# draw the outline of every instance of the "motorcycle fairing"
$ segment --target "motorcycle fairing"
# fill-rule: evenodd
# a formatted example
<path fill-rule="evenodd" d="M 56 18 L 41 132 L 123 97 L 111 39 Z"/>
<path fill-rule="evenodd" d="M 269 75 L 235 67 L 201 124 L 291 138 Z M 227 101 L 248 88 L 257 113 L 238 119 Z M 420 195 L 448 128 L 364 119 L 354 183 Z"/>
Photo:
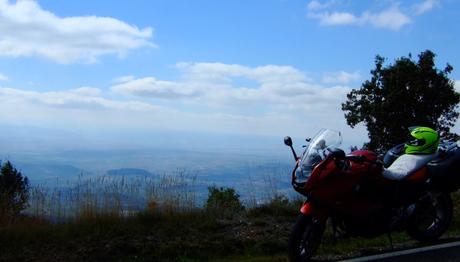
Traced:
<path fill-rule="evenodd" d="M 328 215 L 327 211 L 323 208 L 322 208 L 307 200 L 308 201 L 305 201 L 300 210 L 301 213 L 305 215 L 311 215 L 319 221 L 325 222 L 327 220 L 328 216 Z"/>
<path fill-rule="evenodd" d="M 304 190 L 308 192 L 312 191 L 312 190 L 320 184 L 320 182 L 331 174 L 337 171 L 337 166 L 332 157 L 328 157 L 328 158 L 316 166 L 313 170 L 310 177 L 306 182 Z"/>
<path fill-rule="evenodd" d="M 311 203 L 306 201 L 302 206 L 300 210 L 301 213 L 305 215 L 311 215 L 313 212 L 313 208 Z"/>
<path fill-rule="evenodd" d="M 423 167 L 409 175 L 404 179 L 405 181 L 413 183 L 420 183 L 425 182 L 428 176 L 428 168 L 425 166 L 423 166 Z"/>
<path fill-rule="evenodd" d="M 338 214 L 349 215 L 363 214 L 367 217 L 367 213 L 362 210 L 367 210 L 373 205 L 368 197 L 363 197 L 358 194 L 359 187 L 368 177 L 373 175 L 370 171 L 371 161 L 356 162 L 352 161 L 343 168 L 341 168 L 337 165 L 337 161 L 333 158 L 328 158 L 317 166 L 313 171 L 304 189 L 308 192 L 310 202 L 314 204 L 312 213 L 318 208 L 336 210 Z M 360 154 L 369 154 L 369 158 L 373 158 L 373 152 L 363 151 Z M 305 207 L 304 212 L 309 212 L 311 207 Z"/>
<path fill-rule="evenodd" d="M 374 152 L 366 150 L 357 150 L 352 152 L 351 151 L 350 155 L 357 156 L 363 156 L 369 161 L 376 161 L 378 158 L 376 154 Z"/>
<path fill-rule="evenodd" d="M 310 142 L 310 144 L 306 147 L 299 160 L 294 171 L 293 176 L 293 187 L 301 186 L 307 182 L 312 174 L 313 170 L 319 165 L 332 155 L 335 159 L 341 155 L 344 157 L 344 151 L 336 149 L 341 145 L 342 139 L 340 132 L 328 129 L 322 129 Z"/>
<path fill-rule="evenodd" d="M 292 174 L 292 184 L 295 190 L 305 196 L 310 196 L 310 193 L 319 185 L 320 185 L 322 180 L 323 180 L 333 173 L 337 173 L 338 169 L 335 160 L 331 154 L 326 159 L 314 167 L 307 181 L 303 183 L 296 182 L 296 169 L 299 168 L 298 163 Z"/>

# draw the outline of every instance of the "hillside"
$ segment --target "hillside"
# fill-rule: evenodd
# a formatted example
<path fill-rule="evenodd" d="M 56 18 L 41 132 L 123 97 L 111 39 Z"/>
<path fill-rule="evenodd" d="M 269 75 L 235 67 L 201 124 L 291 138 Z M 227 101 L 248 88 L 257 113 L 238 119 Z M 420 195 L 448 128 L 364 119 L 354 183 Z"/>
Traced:
<path fill-rule="evenodd" d="M 202 209 L 192 209 L 185 211 L 178 211 L 171 206 L 160 208 L 152 203 L 145 212 L 129 216 L 85 214 L 76 219 L 64 223 L 56 224 L 25 217 L 13 225 L 0 227 L 0 261 L 204 261 L 232 261 L 236 260 L 285 261 L 288 235 L 298 213 L 299 201 L 293 203 L 278 197 L 270 203 L 238 213 L 217 213 Z M 342 240 L 334 245 L 330 232 L 326 232 L 323 242 L 316 259 L 320 261 L 380 252 L 391 249 L 386 236 L 371 240 L 357 238 Z M 395 249 L 419 245 L 402 233 L 393 234 Z M 456 211 L 455 218 L 450 230 L 444 238 L 460 235 L 460 211 L 458 198 L 456 195 Z"/>

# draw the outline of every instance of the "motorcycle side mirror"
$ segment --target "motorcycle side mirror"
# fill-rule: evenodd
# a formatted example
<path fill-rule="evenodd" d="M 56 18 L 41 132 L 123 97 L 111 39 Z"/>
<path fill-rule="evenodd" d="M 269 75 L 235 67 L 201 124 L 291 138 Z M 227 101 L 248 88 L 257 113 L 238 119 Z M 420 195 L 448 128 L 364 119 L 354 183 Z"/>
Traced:
<path fill-rule="evenodd" d="M 284 144 L 287 146 L 291 147 L 293 143 L 292 144 L 292 140 L 291 137 L 287 136 L 284 138 Z"/>
<path fill-rule="evenodd" d="M 284 139 L 284 144 L 289 147 L 290 147 L 291 150 L 295 161 L 299 160 L 298 159 L 298 157 L 293 147 L 291 146 L 293 145 L 291 137 L 287 136 Z"/>

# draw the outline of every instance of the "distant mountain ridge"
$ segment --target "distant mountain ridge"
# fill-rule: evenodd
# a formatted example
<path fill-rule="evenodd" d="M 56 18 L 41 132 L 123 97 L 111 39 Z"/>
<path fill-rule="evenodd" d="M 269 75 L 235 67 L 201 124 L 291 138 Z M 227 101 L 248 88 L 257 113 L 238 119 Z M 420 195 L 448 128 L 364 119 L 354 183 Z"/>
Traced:
<path fill-rule="evenodd" d="M 107 171 L 106 174 L 108 176 L 124 176 L 131 177 L 135 176 L 144 177 L 152 177 L 157 176 L 154 174 L 144 169 L 136 168 L 121 168 L 117 169 L 112 169 Z"/>
<path fill-rule="evenodd" d="M 86 173 L 86 171 L 71 165 L 61 164 L 46 164 L 42 163 L 38 164 L 24 163 L 20 162 L 16 164 L 17 163 L 12 163 L 17 165 L 18 170 L 24 175 L 34 180 L 46 179 L 61 178 L 65 179 L 74 178 L 81 174 Z"/>

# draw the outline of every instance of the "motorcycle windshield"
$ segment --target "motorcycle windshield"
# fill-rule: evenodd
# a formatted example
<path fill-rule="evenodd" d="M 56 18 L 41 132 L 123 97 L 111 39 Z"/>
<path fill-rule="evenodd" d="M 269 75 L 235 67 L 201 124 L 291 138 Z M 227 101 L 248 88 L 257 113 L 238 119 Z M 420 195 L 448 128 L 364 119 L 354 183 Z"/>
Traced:
<path fill-rule="evenodd" d="M 323 129 L 317 133 L 303 153 L 299 165 L 299 167 L 296 171 L 296 183 L 303 183 L 307 181 L 311 174 L 315 166 L 325 159 L 329 155 L 331 148 L 337 148 L 341 145 L 342 141 L 342 137 L 340 132 L 328 129 Z"/>

